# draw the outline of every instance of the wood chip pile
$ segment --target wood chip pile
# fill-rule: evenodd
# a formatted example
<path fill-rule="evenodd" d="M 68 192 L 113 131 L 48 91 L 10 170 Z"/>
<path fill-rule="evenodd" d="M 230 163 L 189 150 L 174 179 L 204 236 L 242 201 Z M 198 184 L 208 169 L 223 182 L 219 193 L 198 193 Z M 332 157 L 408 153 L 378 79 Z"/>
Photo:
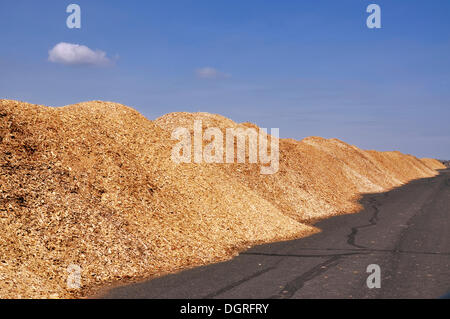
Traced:
<path fill-rule="evenodd" d="M 340 141 L 313 137 L 300 141 L 280 139 L 280 171 L 273 175 L 260 175 L 260 164 L 176 164 L 171 159 L 172 148 L 176 142 L 171 140 L 172 129 L 179 126 L 191 128 L 195 119 L 202 119 L 204 127 L 256 127 L 250 123 L 238 124 L 221 116 L 204 113 L 172 113 L 151 122 L 132 109 L 119 104 L 96 101 L 57 108 L 53 108 L 8 100 L 0 100 L 0 298 L 63 298 L 82 297 L 111 282 L 138 279 L 231 258 L 240 251 L 254 244 L 302 237 L 319 231 L 308 223 L 327 216 L 358 211 L 357 199 L 362 193 L 384 191 L 417 178 L 434 176 L 442 166 L 430 159 L 422 160 L 396 152 L 364 151 Z M 81 266 L 81 289 L 68 289 L 67 284 L 67 267 L 72 264 Z"/>
<path fill-rule="evenodd" d="M 425 166 L 426 164 L 427 166 L 437 170 L 442 169 L 446 169 L 447 167 L 444 163 L 436 159 L 428 158 L 422 158 L 421 161 L 424 162 Z"/>

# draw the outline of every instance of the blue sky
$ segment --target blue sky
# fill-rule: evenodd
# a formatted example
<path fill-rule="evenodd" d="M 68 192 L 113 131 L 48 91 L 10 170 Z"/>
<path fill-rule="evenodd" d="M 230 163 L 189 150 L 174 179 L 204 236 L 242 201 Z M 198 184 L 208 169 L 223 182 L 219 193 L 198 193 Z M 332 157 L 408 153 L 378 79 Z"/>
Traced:
<path fill-rule="evenodd" d="M 309 136 L 335 137 L 365 149 L 398 150 L 415 155 L 450 159 L 450 0 L 416 1 L 410 0 L 380 1 L 336 0 L 256 1 L 251 0 L 177 1 L 101 1 L 63 0 L 45 1 L 0 0 L 0 98 L 16 99 L 32 103 L 59 106 L 90 100 L 105 100 L 118 102 L 134 107 L 150 119 L 175 111 L 202 111 L 222 114 L 238 122 L 249 121 L 264 127 L 279 127 L 281 136 L 299 139 Z M 104 51 L 113 63 L 107 66 L 83 65 L 68 65 L 49 62 L 49 51 L 60 42 L 84 45 L 91 49 Z M 66 8 L 72 2 L 81 6 L 82 29 L 68 29 L 66 25 Z M 367 17 L 366 8 L 371 2 L 381 6 L 382 29 L 368 29 L 365 23 Z M 198 71 L 206 67 L 216 70 L 215 76 L 200 77 Z"/>

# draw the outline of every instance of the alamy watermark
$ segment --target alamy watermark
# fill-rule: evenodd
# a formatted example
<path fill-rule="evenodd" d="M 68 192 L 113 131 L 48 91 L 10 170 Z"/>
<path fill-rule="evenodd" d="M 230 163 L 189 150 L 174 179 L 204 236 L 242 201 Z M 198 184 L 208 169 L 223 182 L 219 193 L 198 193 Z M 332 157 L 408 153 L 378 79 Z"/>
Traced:
<path fill-rule="evenodd" d="M 67 280 L 66 284 L 68 289 L 80 289 L 81 287 L 81 270 L 82 270 L 80 266 L 75 264 L 70 264 L 67 268 L 66 270 L 68 274 L 67 276 Z"/>
<path fill-rule="evenodd" d="M 274 174 L 279 170 L 279 128 L 272 128 L 269 136 L 266 129 L 262 128 L 257 129 L 253 128 L 226 128 L 225 137 L 221 129 L 216 127 L 209 127 L 203 132 L 202 120 L 195 120 L 193 130 L 193 138 L 189 129 L 184 127 L 179 127 L 172 131 L 172 138 L 180 141 L 173 147 L 171 157 L 174 162 L 179 163 L 245 163 L 248 154 L 248 163 L 260 163 L 260 173 L 265 175 Z M 268 139 L 270 139 L 270 154 L 268 150 Z M 203 142 L 207 143 L 203 148 Z"/>
<path fill-rule="evenodd" d="M 379 265 L 375 264 L 371 264 L 367 266 L 366 272 L 371 274 L 367 277 L 366 283 L 368 288 L 370 289 L 377 288 L 381 288 L 381 269 Z"/>
<path fill-rule="evenodd" d="M 69 29 L 73 29 L 75 28 L 80 29 L 81 27 L 81 9 L 79 5 L 77 4 L 71 4 L 67 6 L 66 11 L 66 12 L 71 14 L 66 18 L 66 24 Z"/>
<path fill-rule="evenodd" d="M 77 4 L 72 3 L 68 5 L 66 9 L 66 13 L 70 13 L 71 14 L 67 17 L 66 24 L 69 29 L 81 29 L 81 7 Z M 372 3 L 367 6 L 366 12 L 371 14 L 367 17 L 366 24 L 369 29 L 381 29 L 381 8 L 378 4 Z"/>
<path fill-rule="evenodd" d="M 380 29 L 381 27 L 381 9 L 379 5 L 375 4 L 371 4 L 367 7 L 366 12 L 370 14 L 366 20 L 366 24 L 369 29 L 374 29 L 372 28 Z"/>
<path fill-rule="evenodd" d="M 77 4 L 69 4 L 66 9 L 66 13 L 70 13 L 66 20 L 66 24 L 69 29 L 81 29 L 81 7 Z M 367 27 L 371 29 L 375 28 L 380 30 L 381 26 L 381 7 L 377 4 L 371 4 L 366 7 L 366 12 L 371 14 L 367 17 L 366 23 Z"/>

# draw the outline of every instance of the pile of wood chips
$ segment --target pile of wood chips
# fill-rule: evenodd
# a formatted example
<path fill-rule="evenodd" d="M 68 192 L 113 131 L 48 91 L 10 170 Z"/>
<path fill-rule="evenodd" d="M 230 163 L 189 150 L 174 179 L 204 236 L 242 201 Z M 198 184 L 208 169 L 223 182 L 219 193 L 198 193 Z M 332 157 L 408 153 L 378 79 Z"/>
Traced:
<path fill-rule="evenodd" d="M 133 109 L 119 104 L 96 101 L 58 108 L 53 108 L 8 100 L 0 100 L 0 298 L 76 298 L 85 296 L 110 283 L 140 279 L 231 258 L 240 251 L 254 244 L 303 237 L 318 231 L 310 222 L 338 214 L 355 212 L 360 208 L 357 201 L 362 193 L 385 191 L 414 179 L 433 176 L 444 166 L 436 160 L 417 158 L 397 152 L 364 151 L 335 139 L 329 140 L 313 137 L 299 141 L 280 139 L 280 171 L 272 175 L 260 175 L 260 164 L 176 164 L 171 159 L 172 148 L 176 142 L 171 139 L 172 130 L 177 127 L 193 128 L 193 120 L 202 120 L 204 128 L 257 127 L 248 123 L 238 124 L 221 116 L 204 113 L 171 113 L 151 122 Z M 71 263 L 81 267 L 81 289 L 71 289 L 67 287 L 68 267 Z"/>

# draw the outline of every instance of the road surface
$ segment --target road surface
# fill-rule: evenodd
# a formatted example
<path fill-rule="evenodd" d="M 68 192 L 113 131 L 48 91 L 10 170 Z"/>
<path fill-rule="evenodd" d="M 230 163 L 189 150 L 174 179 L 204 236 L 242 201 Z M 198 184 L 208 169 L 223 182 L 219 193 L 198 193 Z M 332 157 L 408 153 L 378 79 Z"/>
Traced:
<path fill-rule="evenodd" d="M 450 169 L 436 177 L 414 181 L 404 186 L 385 193 L 365 195 L 361 201 L 365 208 L 360 213 L 334 217 L 315 224 L 322 229 L 321 233 L 298 240 L 268 244 L 254 247 L 230 261 L 197 268 L 140 283 L 114 288 L 105 294 L 103 298 L 390 298 L 438 298 L 450 291 Z M 369 264 L 379 264 L 381 272 L 381 288 L 368 289 L 366 281 L 369 275 L 366 271 Z"/>

